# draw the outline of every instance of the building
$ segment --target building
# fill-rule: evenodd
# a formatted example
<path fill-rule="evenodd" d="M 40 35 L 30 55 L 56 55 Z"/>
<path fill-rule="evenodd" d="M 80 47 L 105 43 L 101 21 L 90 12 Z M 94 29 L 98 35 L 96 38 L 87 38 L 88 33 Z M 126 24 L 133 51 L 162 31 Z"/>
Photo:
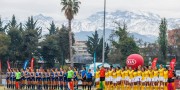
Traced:
<path fill-rule="evenodd" d="M 173 46 L 176 45 L 180 45 L 180 40 L 179 42 L 180 38 L 180 29 L 172 29 L 174 30 L 169 30 L 168 33 L 168 45 L 172 46 L 173 44 Z"/>
<path fill-rule="evenodd" d="M 73 61 L 76 63 L 91 63 L 93 59 L 92 55 L 91 57 L 91 54 L 88 53 L 86 43 L 88 41 L 75 41 L 75 42 L 73 46 L 73 50 L 74 48 L 75 52 L 73 56 Z"/>

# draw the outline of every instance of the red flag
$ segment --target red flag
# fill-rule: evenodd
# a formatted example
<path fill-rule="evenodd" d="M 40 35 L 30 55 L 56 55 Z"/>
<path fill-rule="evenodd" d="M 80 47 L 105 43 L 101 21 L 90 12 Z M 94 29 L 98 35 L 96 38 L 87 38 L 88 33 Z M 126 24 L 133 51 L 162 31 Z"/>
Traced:
<path fill-rule="evenodd" d="M 158 58 L 154 58 L 152 64 L 152 68 L 155 68 L 156 66 L 156 65 Z"/>
<path fill-rule="evenodd" d="M 30 64 L 32 70 L 34 66 L 34 58 L 32 58 L 31 61 L 31 66 Z"/>
<path fill-rule="evenodd" d="M 10 65 L 9 60 L 7 60 L 7 65 L 9 70 L 11 68 Z"/>
<path fill-rule="evenodd" d="M 2 69 L 2 64 L 0 59 L 0 73 Z"/>
<path fill-rule="evenodd" d="M 176 59 L 172 59 L 170 63 L 170 66 L 172 70 L 174 70 L 175 62 L 176 64 Z"/>

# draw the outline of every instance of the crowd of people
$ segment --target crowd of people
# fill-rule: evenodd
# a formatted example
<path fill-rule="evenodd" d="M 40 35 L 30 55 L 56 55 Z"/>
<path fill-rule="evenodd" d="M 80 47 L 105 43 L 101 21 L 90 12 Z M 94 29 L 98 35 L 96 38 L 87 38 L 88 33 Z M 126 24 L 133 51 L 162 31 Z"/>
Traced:
<path fill-rule="evenodd" d="M 34 69 L 29 68 L 25 70 L 21 69 L 22 70 L 14 69 L 8 69 L 6 74 L 7 88 L 10 89 L 20 89 L 25 90 L 23 89 L 29 90 L 33 89 L 40 90 L 73 90 L 74 86 L 77 89 L 78 89 L 78 80 L 80 80 L 81 79 L 83 83 L 83 89 L 86 89 L 86 85 L 88 90 L 91 90 L 92 82 L 92 74 L 90 68 L 87 72 L 85 68 L 80 72 L 75 68 L 73 68 L 69 67 L 68 69 L 64 69 L 60 68 L 59 71 L 57 68 L 53 69 L 45 69 L 47 70 L 40 68 L 42 69 L 36 69 L 36 71 L 32 70 Z M 72 84 L 73 86 L 71 86 L 71 82 Z"/>
<path fill-rule="evenodd" d="M 150 90 L 174 90 L 173 84 L 172 83 L 174 80 L 174 76 L 175 76 L 174 72 L 171 67 L 166 68 L 161 65 L 158 67 L 160 68 L 148 66 L 138 66 L 138 68 L 133 68 L 125 66 L 126 67 L 114 67 L 106 68 L 102 66 L 100 69 L 99 67 L 93 76 L 90 68 L 87 72 L 85 68 L 84 68 L 80 71 L 75 68 L 69 67 L 68 69 L 64 69 L 60 68 L 59 71 L 57 68 L 53 69 L 36 69 L 36 71 L 32 70 L 34 69 L 29 68 L 25 70 L 21 69 L 20 71 L 17 69 L 8 69 L 6 74 L 7 78 L 6 77 L 7 83 L 7 88 L 15 89 L 16 88 L 24 90 L 25 89 L 33 89 L 42 90 L 40 89 L 49 90 L 75 90 L 70 87 L 72 83 L 72 87 L 78 89 L 78 81 L 80 80 L 82 81 L 82 85 L 81 85 L 83 90 L 91 90 L 92 88 L 91 87 L 94 79 L 96 89 L 105 90 L 145 90 L 143 89 Z M 17 81 L 19 86 L 16 85 Z"/>
<path fill-rule="evenodd" d="M 104 90 L 141 90 L 175 90 L 173 85 L 175 73 L 174 72 L 170 67 L 166 68 L 161 65 L 158 67 L 160 68 L 148 66 L 138 66 L 138 68 L 136 69 L 132 69 L 131 67 L 127 67 L 127 66 L 122 68 L 118 67 L 116 68 L 110 67 L 112 68 L 103 68 L 103 67 L 96 72 L 95 77 L 96 88 L 100 88 Z"/>

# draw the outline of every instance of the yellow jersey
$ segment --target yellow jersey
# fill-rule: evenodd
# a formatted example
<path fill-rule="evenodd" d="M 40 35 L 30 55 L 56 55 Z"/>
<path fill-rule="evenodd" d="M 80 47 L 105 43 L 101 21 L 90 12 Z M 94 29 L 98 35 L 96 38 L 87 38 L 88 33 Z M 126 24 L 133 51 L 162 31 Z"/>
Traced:
<path fill-rule="evenodd" d="M 164 69 L 162 68 L 163 69 L 159 69 L 159 76 L 162 77 L 164 76 Z"/>
<path fill-rule="evenodd" d="M 153 78 L 154 74 L 153 75 L 153 70 L 151 71 L 149 71 L 149 77 L 152 78 Z"/>
<path fill-rule="evenodd" d="M 133 77 L 137 77 L 138 73 L 136 71 L 134 72 L 133 73 Z"/>
<path fill-rule="evenodd" d="M 105 75 L 105 77 L 109 77 L 109 72 L 106 72 Z"/>
<path fill-rule="evenodd" d="M 95 78 L 100 78 L 100 71 L 98 71 L 94 74 L 96 75 Z"/>
<path fill-rule="evenodd" d="M 132 69 L 130 72 L 129 70 L 129 76 L 131 80 L 133 77 L 133 73 L 134 71 Z"/>
<path fill-rule="evenodd" d="M 137 70 L 138 76 L 142 76 L 141 73 L 142 75 L 142 71 L 138 70 L 138 72 Z"/>
<path fill-rule="evenodd" d="M 129 71 L 130 70 L 125 70 L 124 73 L 125 77 L 128 76 L 130 75 L 128 75 Z"/>
<path fill-rule="evenodd" d="M 159 72 L 158 71 L 154 71 L 154 77 L 158 77 Z"/>
<path fill-rule="evenodd" d="M 167 79 L 168 79 L 168 70 L 165 70 L 164 73 L 164 78 Z"/>
<path fill-rule="evenodd" d="M 113 72 L 113 76 L 111 77 L 116 78 L 117 78 L 117 73 L 115 72 Z"/>
<path fill-rule="evenodd" d="M 145 72 L 142 72 L 141 77 L 142 75 L 142 80 L 145 80 Z"/>
<path fill-rule="evenodd" d="M 121 77 L 121 70 L 117 70 L 119 71 L 116 71 L 118 77 Z"/>
<path fill-rule="evenodd" d="M 122 78 L 124 79 L 125 78 L 125 74 L 123 70 L 121 73 Z"/>
<path fill-rule="evenodd" d="M 107 73 L 109 73 L 109 77 L 112 76 L 112 71 L 111 70 Z"/>
<path fill-rule="evenodd" d="M 149 77 L 149 71 L 147 70 L 144 72 L 145 76 L 145 77 Z"/>

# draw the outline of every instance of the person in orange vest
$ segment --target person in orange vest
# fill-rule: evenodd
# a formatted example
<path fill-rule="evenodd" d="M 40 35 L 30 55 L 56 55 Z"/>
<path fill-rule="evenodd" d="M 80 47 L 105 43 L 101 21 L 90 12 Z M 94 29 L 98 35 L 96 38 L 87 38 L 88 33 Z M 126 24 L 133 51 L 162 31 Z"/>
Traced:
<path fill-rule="evenodd" d="M 175 75 L 174 71 L 170 68 L 172 67 L 169 67 L 168 70 L 168 90 L 175 90 L 173 83 L 174 83 Z"/>
<path fill-rule="evenodd" d="M 105 71 L 104 66 L 102 66 L 100 70 L 100 88 L 103 89 L 104 89 L 104 85 L 105 77 L 105 73 L 106 69 Z"/>

